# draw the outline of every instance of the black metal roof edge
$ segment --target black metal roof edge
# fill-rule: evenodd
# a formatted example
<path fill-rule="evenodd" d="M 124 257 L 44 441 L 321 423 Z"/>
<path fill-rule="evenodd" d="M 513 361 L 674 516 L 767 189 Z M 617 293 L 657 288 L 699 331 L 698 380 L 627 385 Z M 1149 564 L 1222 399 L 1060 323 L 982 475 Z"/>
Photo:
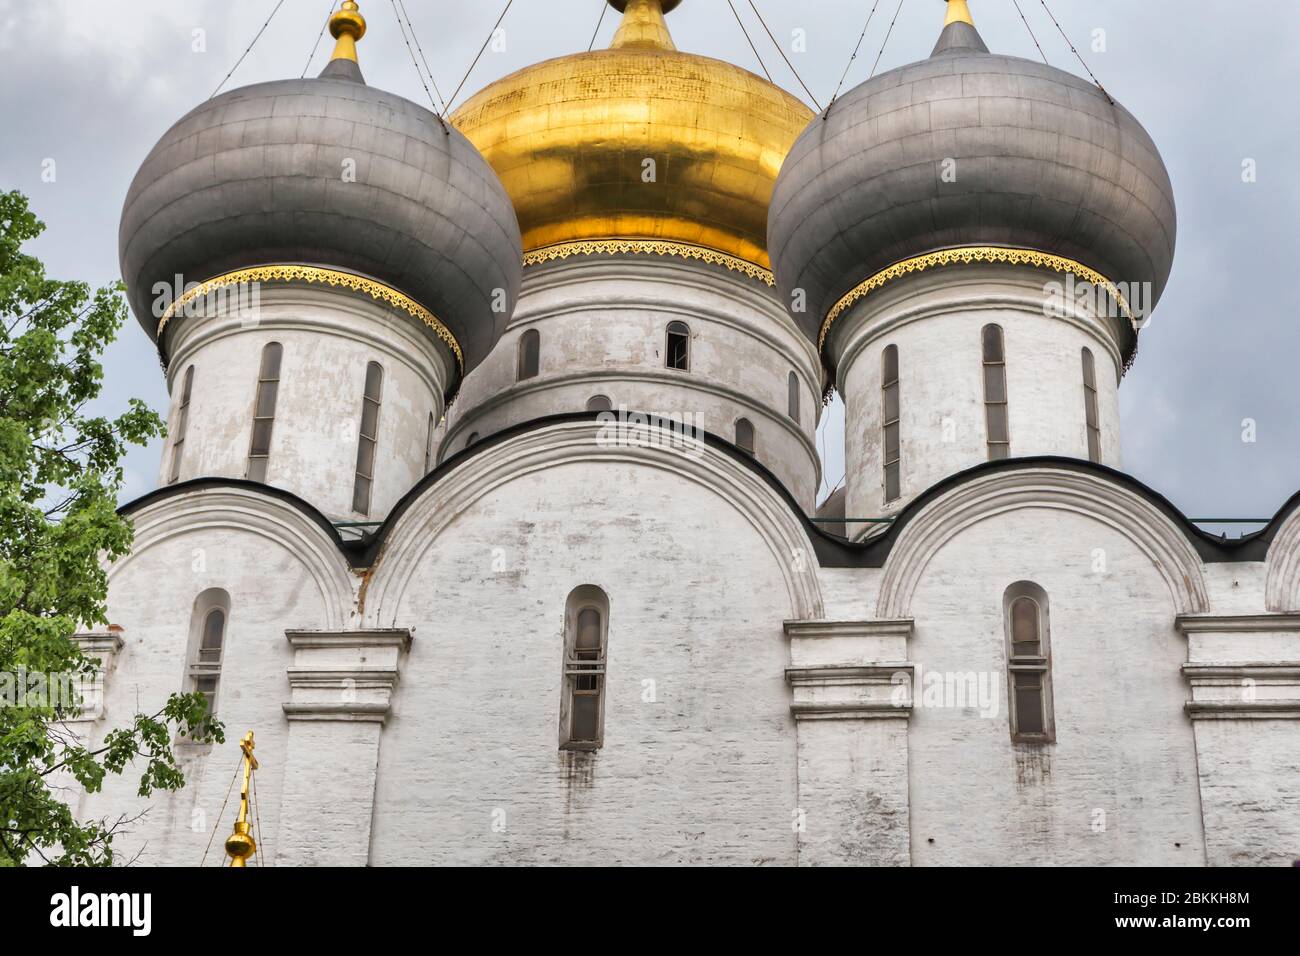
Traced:
<path fill-rule="evenodd" d="M 881 567 L 905 526 L 935 499 L 966 482 L 988 474 L 1043 467 L 1098 475 L 1144 498 L 1180 529 L 1205 563 L 1263 561 L 1274 535 L 1287 516 L 1300 505 L 1300 491 L 1293 495 L 1260 530 L 1236 539 L 1225 539 L 1201 530 L 1164 496 L 1133 476 L 1104 465 L 1078 458 L 1044 455 L 984 462 L 943 479 L 912 500 L 900 513 L 886 533 L 860 545 L 871 557 L 854 563 L 860 566 Z"/>
<path fill-rule="evenodd" d="M 323 529 L 347 558 L 351 567 L 359 567 L 354 557 L 361 542 L 344 540 L 338 530 L 326 516 L 308 501 L 285 489 L 250 480 L 230 477 L 201 477 L 162 486 L 118 507 L 117 514 L 127 517 L 149 506 L 190 492 L 211 489 L 236 488 L 279 500 L 296 509 Z"/>
<path fill-rule="evenodd" d="M 882 567 L 903 529 L 934 500 L 962 484 L 988 474 L 1044 467 L 1098 475 L 1143 497 L 1177 526 L 1205 563 L 1263 561 L 1279 527 L 1300 505 L 1300 491 L 1293 495 L 1260 530 L 1231 541 L 1200 530 L 1164 496 L 1125 472 L 1085 460 L 1060 456 L 1036 456 L 984 462 L 943 479 L 915 498 L 902 510 L 885 533 L 865 542 L 852 542 L 824 531 L 806 515 L 782 482 L 760 462 L 722 437 L 702 431 L 703 442 L 754 471 L 784 502 L 803 527 L 822 567 Z M 326 530 L 353 568 L 367 568 L 373 564 L 402 515 L 427 489 L 472 456 L 516 436 L 555 424 L 597 420 L 606 412 L 577 412 L 551 415 L 522 422 L 488 436 L 445 459 L 401 497 L 374 533 L 360 540 L 344 540 L 330 520 L 313 505 L 287 490 L 243 479 L 216 477 L 199 478 L 161 487 L 118 508 L 124 517 L 149 505 L 189 491 L 225 487 L 239 488 L 273 497 L 295 508 Z"/>
<path fill-rule="evenodd" d="M 403 512 L 445 473 L 484 449 L 522 434 L 555 424 L 570 422 L 599 421 L 601 416 L 611 413 L 582 411 L 549 415 L 519 423 L 485 437 L 447 458 L 419 482 L 395 504 L 388 517 L 370 540 L 363 568 L 377 556 L 392 528 Z M 809 520 L 784 484 L 755 458 L 720 436 L 702 430 L 697 432 L 707 445 L 722 452 L 756 472 L 785 502 L 791 511 L 803 524 L 820 562 L 827 566 L 843 566 L 860 546 L 824 532 Z M 629 410 L 624 411 L 629 416 L 654 414 Z"/>

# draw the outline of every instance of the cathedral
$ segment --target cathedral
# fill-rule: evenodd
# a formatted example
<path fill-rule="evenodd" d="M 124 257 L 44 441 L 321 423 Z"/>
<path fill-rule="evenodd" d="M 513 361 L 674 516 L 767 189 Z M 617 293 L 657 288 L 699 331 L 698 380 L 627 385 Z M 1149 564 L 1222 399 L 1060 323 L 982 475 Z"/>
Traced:
<path fill-rule="evenodd" d="M 214 96 L 177 121 L 146 156 L 123 203 L 118 249 L 132 311 L 156 344 L 171 397 L 158 489 L 122 507 L 135 529 L 133 553 L 110 566 L 109 627 L 75 636 L 103 673 L 77 724 L 91 741 L 177 690 L 201 693 L 227 730 L 225 744 L 175 741 L 187 786 L 141 801 L 128 774 L 73 800 L 78 817 L 139 818 L 114 847 L 148 865 L 196 865 L 230 833 L 232 770 L 256 768 L 256 813 L 241 812 L 228 852 L 247 865 L 578 864 L 847 865 L 1287 865 L 1300 856 L 1300 494 L 1259 531 L 1234 540 L 1205 533 L 1122 467 L 1118 391 L 1172 268 L 1177 224 L 1173 188 L 1158 149 L 1139 121 L 1096 84 L 1054 67 L 988 50 L 964 0 L 950 0 L 932 53 L 847 90 L 818 115 L 776 85 L 732 64 L 678 50 L 669 29 L 676 0 L 608 0 L 622 16 L 611 46 L 537 63 L 486 86 L 446 118 L 364 81 L 363 12 L 346 0 L 329 21 L 334 55 L 319 77 L 258 83 Z M 845 403 L 845 485 L 821 504 L 817 423 L 833 390 Z"/>

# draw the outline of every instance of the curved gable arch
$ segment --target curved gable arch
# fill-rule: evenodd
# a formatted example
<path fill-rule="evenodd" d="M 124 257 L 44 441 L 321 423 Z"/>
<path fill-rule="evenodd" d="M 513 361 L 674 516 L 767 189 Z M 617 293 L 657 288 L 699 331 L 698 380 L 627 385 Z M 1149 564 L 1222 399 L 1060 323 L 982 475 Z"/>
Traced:
<path fill-rule="evenodd" d="M 1150 559 L 1168 586 L 1177 614 L 1204 613 L 1210 608 L 1201 560 L 1181 530 L 1147 500 L 1097 473 L 1047 468 L 1030 468 L 989 473 L 956 487 L 925 507 L 903 530 L 887 560 L 879 594 L 877 616 L 886 619 L 910 618 L 912 597 L 928 564 L 942 547 L 966 529 L 992 516 L 1023 509 L 1046 509 L 1072 512 L 1094 518 L 1126 537 Z"/>
<path fill-rule="evenodd" d="M 132 552 L 107 568 L 110 583 L 138 556 L 180 535 L 207 530 L 227 530 L 250 534 L 281 545 L 297 556 L 321 595 L 328 616 L 327 627 L 338 630 L 347 625 L 354 604 L 352 575 L 338 545 L 319 524 L 297 509 L 272 496 L 247 488 L 226 486 L 197 489 L 191 492 L 166 496 L 129 510 L 135 529 Z"/>
<path fill-rule="evenodd" d="M 595 461 L 631 462 L 666 471 L 712 490 L 743 515 L 768 546 L 785 579 L 792 618 L 817 620 L 825 615 L 814 549 L 797 517 L 777 494 L 750 468 L 699 440 L 686 449 L 654 441 L 611 441 L 601 438 L 605 429 L 625 427 L 596 420 L 560 422 L 528 432 L 481 451 L 433 485 L 401 515 L 374 566 L 365 594 L 363 627 L 392 625 L 408 584 L 430 542 L 480 498 L 520 476 L 574 462 Z"/>
<path fill-rule="evenodd" d="M 1300 610 L 1300 508 L 1296 508 L 1283 522 L 1268 548 L 1266 560 L 1265 585 L 1265 610 L 1272 612 L 1295 611 Z"/>

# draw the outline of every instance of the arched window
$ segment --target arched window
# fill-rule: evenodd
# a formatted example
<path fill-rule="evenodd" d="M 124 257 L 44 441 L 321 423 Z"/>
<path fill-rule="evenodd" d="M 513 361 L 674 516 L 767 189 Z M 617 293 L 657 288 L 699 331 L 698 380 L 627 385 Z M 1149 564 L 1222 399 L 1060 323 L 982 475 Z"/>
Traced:
<path fill-rule="evenodd" d="M 1022 581 L 1009 586 L 1004 595 L 1004 615 L 1006 634 L 1010 731 L 1013 740 L 1031 742 L 1050 742 L 1054 740 L 1048 600 L 1044 590 L 1033 582 Z"/>
<path fill-rule="evenodd" d="M 882 351 L 882 416 L 883 477 L 886 503 L 897 499 L 901 493 L 901 440 L 900 417 L 900 373 L 898 347 L 890 344 Z"/>
<path fill-rule="evenodd" d="M 1098 391 L 1096 381 L 1095 361 L 1091 350 L 1085 347 L 1082 351 L 1082 369 L 1083 377 L 1088 450 L 1089 461 L 1101 463 L 1101 434 L 1098 407 Z"/>
<path fill-rule="evenodd" d="M 747 418 L 739 418 L 735 424 L 735 443 L 742 450 L 752 455 L 755 451 L 755 430 L 753 425 Z"/>
<path fill-rule="evenodd" d="M 266 481 L 269 451 L 279 384 L 282 349 L 281 343 L 271 342 L 263 347 L 255 396 L 253 426 L 246 477 L 255 481 Z"/>
<path fill-rule="evenodd" d="M 191 633 L 187 658 L 186 692 L 201 694 L 207 703 L 208 714 L 215 714 L 230 606 L 229 595 L 223 590 L 214 588 L 202 592 L 196 599 L 192 615 Z"/>
<path fill-rule="evenodd" d="M 540 335 L 536 329 L 531 329 L 526 331 L 520 336 L 518 348 L 518 356 L 517 379 L 521 381 L 535 376 L 539 373 Z"/>
<path fill-rule="evenodd" d="M 604 412 L 612 410 L 612 404 L 610 399 L 604 395 L 599 394 L 591 397 L 586 404 L 586 410 L 589 412 Z"/>
<path fill-rule="evenodd" d="M 383 370 L 378 362 L 369 362 L 366 372 L 354 487 L 352 510 L 362 515 L 368 515 L 370 507 L 372 490 L 383 377 Z"/>
<path fill-rule="evenodd" d="M 1009 433 L 1004 340 L 1003 331 L 999 325 L 989 324 L 982 329 L 982 349 L 988 456 L 989 460 L 1009 458 Z"/>
<path fill-rule="evenodd" d="M 191 365 L 185 371 L 183 380 L 180 403 L 178 408 L 176 426 L 173 437 L 171 467 L 168 483 L 174 483 L 178 480 L 181 466 L 183 445 L 186 437 L 189 410 L 195 366 Z"/>
<path fill-rule="evenodd" d="M 673 321 L 668 324 L 666 335 L 666 368 L 685 371 L 689 371 L 690 335 L 689 327 L 683 322 Z"/>
<path fill-rule="evenodd" d="M 566 603 L 565 620 L 565 642 L 563 668 L 564 686 L 560 717 L 560 749 L 591 750 L 598 749 L 603 742 L 604 699 L 609 606 L 607 596 L 599 587 L 584 585 L 572 591 Z"/>
<path fill-rule="evenodd" d="M 790 371 L 788 375 L 787 387 L 788 395 L 788 416 L 796 422 L 800 422 L 800 408 L 799 385 L 797 376 L 794 371 Z"/>

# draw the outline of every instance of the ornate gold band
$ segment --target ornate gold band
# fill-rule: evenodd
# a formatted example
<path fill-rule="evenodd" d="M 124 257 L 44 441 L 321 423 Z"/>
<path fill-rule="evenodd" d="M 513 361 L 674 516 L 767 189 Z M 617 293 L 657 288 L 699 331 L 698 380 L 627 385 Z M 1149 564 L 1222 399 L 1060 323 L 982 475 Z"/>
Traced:
<path fill-rule="evenodd" d="M 529 266 L 557 260 L 563 260 L 576 255 L 650 254 L 674 256 L 723 266 L 771 286 L 775 284 L 773 273 L 769 270 L 743 259 L 705 247 L 663 240 L 603 239 L 559 243 L 528 251 L 524 257 L 524 265 Z"/>
<path fill-rule="evenodd" d="M 220 288 L 255 282 L 292 282 L 323 283 L 367 294 L 373 299 L 385 301 L 396 308 L 404 311 L 430 328 L 452 350 L 462 375 L 464 371 L 464 361 L 461 347 L 449 329 L 428 310 L 404 294 L 376 280 L 345 272 L 325 268 L 296 265 L 282 264 L 236 270 L 210 279 L 187 290 L 169 306 L 160 318 L 157 333 L 160 342 L 164 328 L 173 316 L 190 302 Z"/>
<path fill-rule="evenodd" d="M 834 304 L 820 328 L 818 347 L 821 350 L 833 322 L 852 305 L 872 292 L 892 281 L 908 274 L 940 266 L 968 264 L 977 262 L 1002 263 L 1040 267 L 1060 273 L 1069 273 L 1103 288 L 1118 304 L 1127 318 L 1132 319 L 1130 307 L 1126 299 L 1114 283 L 1098 272 L 1072 259 L 1029 249 L 987 246 L 968 246 L 943 250 L 903 260 L 887 267 L 856 286 Z"/>

